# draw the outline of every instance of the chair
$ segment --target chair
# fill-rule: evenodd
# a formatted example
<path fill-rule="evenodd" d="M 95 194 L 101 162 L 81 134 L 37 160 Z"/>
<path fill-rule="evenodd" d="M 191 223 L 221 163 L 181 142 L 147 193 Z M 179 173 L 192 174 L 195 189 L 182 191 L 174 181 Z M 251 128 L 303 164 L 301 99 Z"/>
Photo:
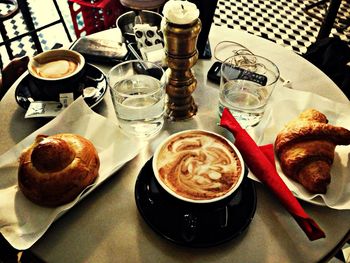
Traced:
<path fill-rule="evenodd" d="M 344 23 L 348 23 L 343 27 L 340 27 L 334 24 L 341 4 L 341 0 L 320 0 L 305 7 L 304 12 L 308 14 L 310 16 L 317 19 L 322 22 L 317 38 L 318 39 L 322 39 L 328 37 L 333 27 L 337 27 L 338 29 L 342 31 L 347 28 L 350 24 L 350 18 Z M 324 17 L 315 14 L 315 13 L 309 11 L 315 8 L 324 5 L 324 6 L 329 2 L 330 2 L 328 8 Z"/>
<path fill-rule="evenodd" d="M 31 14 L 29 9 L 27 0 L 4 0 L 3 2 L 13 6 L 10 12 L 5 15 L 1 16 L 0 25 L 0 29 L 3 42 L 0 43 L 0 46 L 5 45 L 10 61 L 15 57 L 11 48 L 11 43 L 20 39 L 26 36 L 31 36 L 38 54 L 44 51 L 42 47 L 38 36 L 38 32 L 45 29 L 60 23 L 62 23 L 68 39 L 71 43 L 72 40 L 65 22 L 56 0 L 53 0 L 54 5 L 57 12 L 59 16 L 59 19 L 43 26 L 35 28 Z M 24 33 L 11 38 L 8 37 L 6 27 L 5 29 L 4 21 L 13 18 L 19 11 L 21 12 L 28 31 Z"/>

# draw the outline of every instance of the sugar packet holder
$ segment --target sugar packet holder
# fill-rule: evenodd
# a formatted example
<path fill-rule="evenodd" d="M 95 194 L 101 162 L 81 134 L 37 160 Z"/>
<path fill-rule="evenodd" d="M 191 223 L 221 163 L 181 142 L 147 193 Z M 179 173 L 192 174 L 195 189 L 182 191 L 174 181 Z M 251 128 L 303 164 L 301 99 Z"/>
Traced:
<path fill-rule="evenodd" d="M 136 24 L 133 28 L 134 33 L 137 44 L 137 47 L 141 53 L 142 59 L 151 62 L 155 63 L 161 66 L 165 65 L 164 59 L 165 61 L 164 44 L 162 34 L 160 30 L 158 30 L 157 26 L 152 26 L 148 24 Z"/>

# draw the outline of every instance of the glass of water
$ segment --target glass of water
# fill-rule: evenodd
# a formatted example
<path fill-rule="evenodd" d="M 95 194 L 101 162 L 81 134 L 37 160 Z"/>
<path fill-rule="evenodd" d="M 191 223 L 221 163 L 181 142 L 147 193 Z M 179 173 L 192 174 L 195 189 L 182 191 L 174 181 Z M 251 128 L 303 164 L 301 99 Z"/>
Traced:
<path fill-rule="evenodd" d="M 139 60 L 131 60 L 119 64 L 115 66 L 109 71 L 107 76 L 113 103 L 120 127 L 127 133 L 143 138 L 151 137 L 159 132 L 163 126 L 164 120 L 166 88 L 166 75 L 163 69 L 159 66 L 151 62 Z"/>
<path fill-rule="evenodd" d="M 232 114 L 244 129 L 245 128 L 256 126 L 260 121 L 264 113 L 266 106 L 279 78 L 280 73 L 278 68 L 273 62 L 266 58 L 252 54 L 237 54 L 226 59 L 221 66 L 221 74 L 219 98 L 219 114 L 221 115 L 224 108 L 228 108 Z"/>

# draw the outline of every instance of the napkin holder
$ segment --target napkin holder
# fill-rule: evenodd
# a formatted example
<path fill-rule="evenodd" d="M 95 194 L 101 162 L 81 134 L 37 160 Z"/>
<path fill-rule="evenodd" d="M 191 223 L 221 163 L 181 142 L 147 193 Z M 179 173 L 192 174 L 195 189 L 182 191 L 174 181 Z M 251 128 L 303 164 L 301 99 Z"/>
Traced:
<path fill-rule="evenodd" d="M 122 61 L 124 61 L 127 55 L 128 51 L 125 43 L 123 43 L 106 39 L 93 38 L 87 37 L 80 37 L 71 47 L 71 49 L 80 53 L 84 56 L 87 61 L 92 62 L 101 62 L 105 63 L 107 62 L 112 64 L 119 63 Z"/>

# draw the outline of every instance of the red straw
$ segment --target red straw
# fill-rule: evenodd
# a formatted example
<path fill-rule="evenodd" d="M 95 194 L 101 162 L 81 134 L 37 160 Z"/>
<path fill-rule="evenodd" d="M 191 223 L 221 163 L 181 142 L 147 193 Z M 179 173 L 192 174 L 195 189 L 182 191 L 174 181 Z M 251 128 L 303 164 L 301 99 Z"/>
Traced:
<path fill-rule="evenodd" d="M 274 193 L 288 212 L 292 215 L 311 241 L 326 237 L 324 233 L 314 220 L 309 217 L 303 209 L 300 204 L 277 173 L 274 163 L 273 150 L 273 145 L 265 146 L 262 151 L 246 131 L 245 131 L 231 114 L 227 108 L 225 108 L 222 114 L 220 125 L 221 126 L 229 130 L 235 137 L 235 145 L 239 150 L 243 157 L 245 162 L 254 175 Z M 269 158 L 263 153 L 270 152 Z"/>

